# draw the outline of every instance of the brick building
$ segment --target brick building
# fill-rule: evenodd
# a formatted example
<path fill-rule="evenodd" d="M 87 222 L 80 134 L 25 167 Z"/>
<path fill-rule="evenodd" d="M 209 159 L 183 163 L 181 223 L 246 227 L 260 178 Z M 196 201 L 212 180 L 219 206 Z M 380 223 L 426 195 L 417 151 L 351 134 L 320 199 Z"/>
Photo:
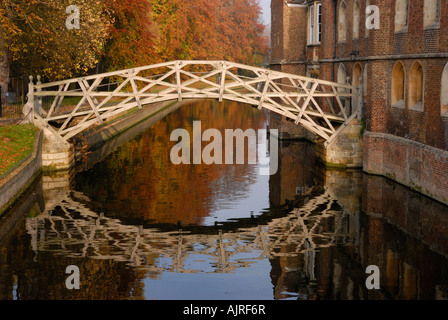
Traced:
<path fill-rule="evenodd" d="M 448 204 L 448 0 L 272 0 L 271 5 L 271 42 L 272 46 L 271 69 L 314 77 L 339 82 L 348 82 L 357 85 L 362 82 L 364 100 L 363 113 L 366 123 L 363 139 L 363 168 L 365 172 L 386 176 Z"/>

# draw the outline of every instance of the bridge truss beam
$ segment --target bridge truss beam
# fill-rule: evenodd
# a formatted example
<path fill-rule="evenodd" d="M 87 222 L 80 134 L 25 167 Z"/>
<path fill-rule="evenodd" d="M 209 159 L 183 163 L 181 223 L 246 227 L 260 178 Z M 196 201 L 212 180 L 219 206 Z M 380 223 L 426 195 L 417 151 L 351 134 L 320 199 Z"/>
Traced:
<path fill-rule="evenodd" d="M 92 126 L 118 114 L 135 107 L 141 108 L 145 105 L 164 101 L 188 99 L 213 99 L 234 101 L 248 104 L 260 109 L 264 108 L 281 115 L 300 125 L 329 142 L 333 140 L 338 134 L 358 113 L 360 109 L 357 102 L 357 88 L 349 85 L 332 82 L 224 61 L 174 61 L 153 65 L 42 84 L 39 80 L 35 85 L 30 77 L 28 101 L 24 111 L 29 110 L 32 115 L 32 120 L 47 128 L 63 142 L 67 142 L 70 138 Z"/>

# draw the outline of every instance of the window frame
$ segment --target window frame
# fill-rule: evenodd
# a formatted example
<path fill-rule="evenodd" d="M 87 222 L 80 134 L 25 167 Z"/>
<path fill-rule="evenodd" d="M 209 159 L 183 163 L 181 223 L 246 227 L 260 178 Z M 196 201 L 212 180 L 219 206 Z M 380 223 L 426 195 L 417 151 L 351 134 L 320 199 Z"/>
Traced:
<path fill-rule="evenodd" d="M 448 118 L 448 95 L 447 91 L 444 91 L 443 88 L 446 87 L 448 88 L 448 63 L 447 61 L 442 72 L 440 87 L 441 85 L 440 102 L 440 113 L 442 117 Z"/>
<path fill-rule="evenodd" d="M 425 81 L 424 77 L 425 77 L 424 69 L 422 63 L 419 61 L 415 61 L 412 65 L 409 74 L 409 91 L 408 95 L 409 95 L 408 102 L 410 111 L 411 110 L 424 112 L 424 98 L 425 86 L 424 88 Z M 415 83 L 412 78 L 415 77 L 419 68 L 421 71 L 421 78 L 419 81 L 420 87 L 415 87 Z M 413 101 L 416 94 L 418 94 L 417 91 L 421 91 L 419 93 L 421 99 L 418 101 Z"/>
<path fill-rule="evenodd" d="M 342 1 L 339 6 L 338 11 L 338 33 L 338 43 L 344 43 L 347 41 L 348 35 L 348 25 L 347 27 L 348 21 L 347 16 L 348 8 L 346 3 L 344 2 L 346 1 Z M 341 27 L 340 29 L 341 23 L 341 18 L 344 18 L 345 20 L 343 24 L 344 26 L 344 33 L 342 37 L 341 31 Z M 344 17 L 342 17 L 342 10 L 344 6 Z"/>
<path fill-rule="evenodd" d="M 441 11 L 440 13 L 441 7 L 440 0 L 434 0 L 436 1 L 435 6 L 435 11 L 434 20 L 426 21 L 426 11 L 428 8 L 427 1 L 429 0 L 424 0 L 424 4 L 423 23 L 423 27 L 425 30 L 428 29 L 435 29 L 440 27 L 440 21 Z"/>
<path fill-rule="evenodd" d="M 353 17 L 352 22 L 353 20 L 352 33 L 352 38 L 355 40 L 360 38 L 360 33 L 361 13 L 361 6 L 359 0 L 355 0 L 353 3 Z M 355 21 L 355 17 L 357 13 L 358 18 L 356 19 L 358 20 L 356 24 Z"/>
<path fill-rule="evenodd" d="M 400 108 L 403 109 L 405 108 L 406 90 L 406 70 L 404 65 L 401 61 L 397 61 L 394 65 L 392 69 L 391 86 L 391 90 L 390 103 L 392 107 Z M 395 76 L 395 72 L 396 68 L 401 68 L 402 72 L 402 82 L 400 83 L 401 87 L 401 94 L 400 99 L 395 99 L 396 91 L 396 86 L 395 85 L 397 80 Z M 393 101 L 396 100 L 398 101 Z"/>
<path fill-rule="evenodd" d="M 395 6 L 394 25 L 394 32 L 396 33 L 400 33 L 407 32 L 408 30 L 409 21 L 410 1 L 408 0 L 395 0 Z M 399 28 L 397 28 L 397 23 L 400 22 L 400 23 L 403 21 L 398 21 L 397 6 L 399 2 L 405 4 L 406 4 L 406 14 L 404 24 Z"/>
<path fill-rule="evenodd" d="M 321 12 L 322 5 L 321 2 L 315 2 L 309 7 L 308 14 L 308 34 L 307 41 L 308 45 L 321 45 L 322 30 L 321 25 L 322 25 L 321 20 L 322 15 Z"/>

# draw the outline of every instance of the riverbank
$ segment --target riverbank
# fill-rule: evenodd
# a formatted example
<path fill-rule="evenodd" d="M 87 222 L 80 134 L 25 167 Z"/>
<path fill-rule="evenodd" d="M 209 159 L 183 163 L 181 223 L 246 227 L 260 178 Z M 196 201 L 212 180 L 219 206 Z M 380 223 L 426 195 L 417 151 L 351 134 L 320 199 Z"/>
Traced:
<path fill-rule="evenodd" d="M 42 168 L 42 147 L 43 135 L 42 131 L 36 131 L 32 151 L 25 158 L 21 160 L 7 172 L 7 173 L 0 181 L 0 216 L 11 206 L 32 183 L 41 172 Z"/>
<path fill-rule="evenodd" d="M 19 163 L 29 156 L 32 152 L 35 134 L 39 130 L 31 124 L 18 125 L 17 123 L 12 125 L 8 125 L 0 126 L 0 181 Z"/>

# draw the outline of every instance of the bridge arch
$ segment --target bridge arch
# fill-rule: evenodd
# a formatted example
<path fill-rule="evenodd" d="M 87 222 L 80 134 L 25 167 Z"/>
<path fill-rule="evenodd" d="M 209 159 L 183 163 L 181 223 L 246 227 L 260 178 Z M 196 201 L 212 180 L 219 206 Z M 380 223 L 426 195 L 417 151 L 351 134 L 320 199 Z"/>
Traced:
<path fill-rule="evenodd" d="M 48 83 L 34 83 L 30 76 L 28 101 L 23 111 L 39 126 L 46 128 L 65 145 L 70 138 L 96 124 L 132 108 L 142 108 L 146 105 L 154 103 L 187 99 L 206 99 L 229 100 L 248 104 L 260 109 L 264 108 L 284 116 L 291 121 L 302 126 L 329 142 L 333 140 L 346 125 L 357 116 L 359 106 L 350 106 L 347 102 L 356 96 L 356 87 L 343 83 L 337 83 L 250 66 L 224 61 L 189 61 L 180 60 L 169 62 Z"/>

